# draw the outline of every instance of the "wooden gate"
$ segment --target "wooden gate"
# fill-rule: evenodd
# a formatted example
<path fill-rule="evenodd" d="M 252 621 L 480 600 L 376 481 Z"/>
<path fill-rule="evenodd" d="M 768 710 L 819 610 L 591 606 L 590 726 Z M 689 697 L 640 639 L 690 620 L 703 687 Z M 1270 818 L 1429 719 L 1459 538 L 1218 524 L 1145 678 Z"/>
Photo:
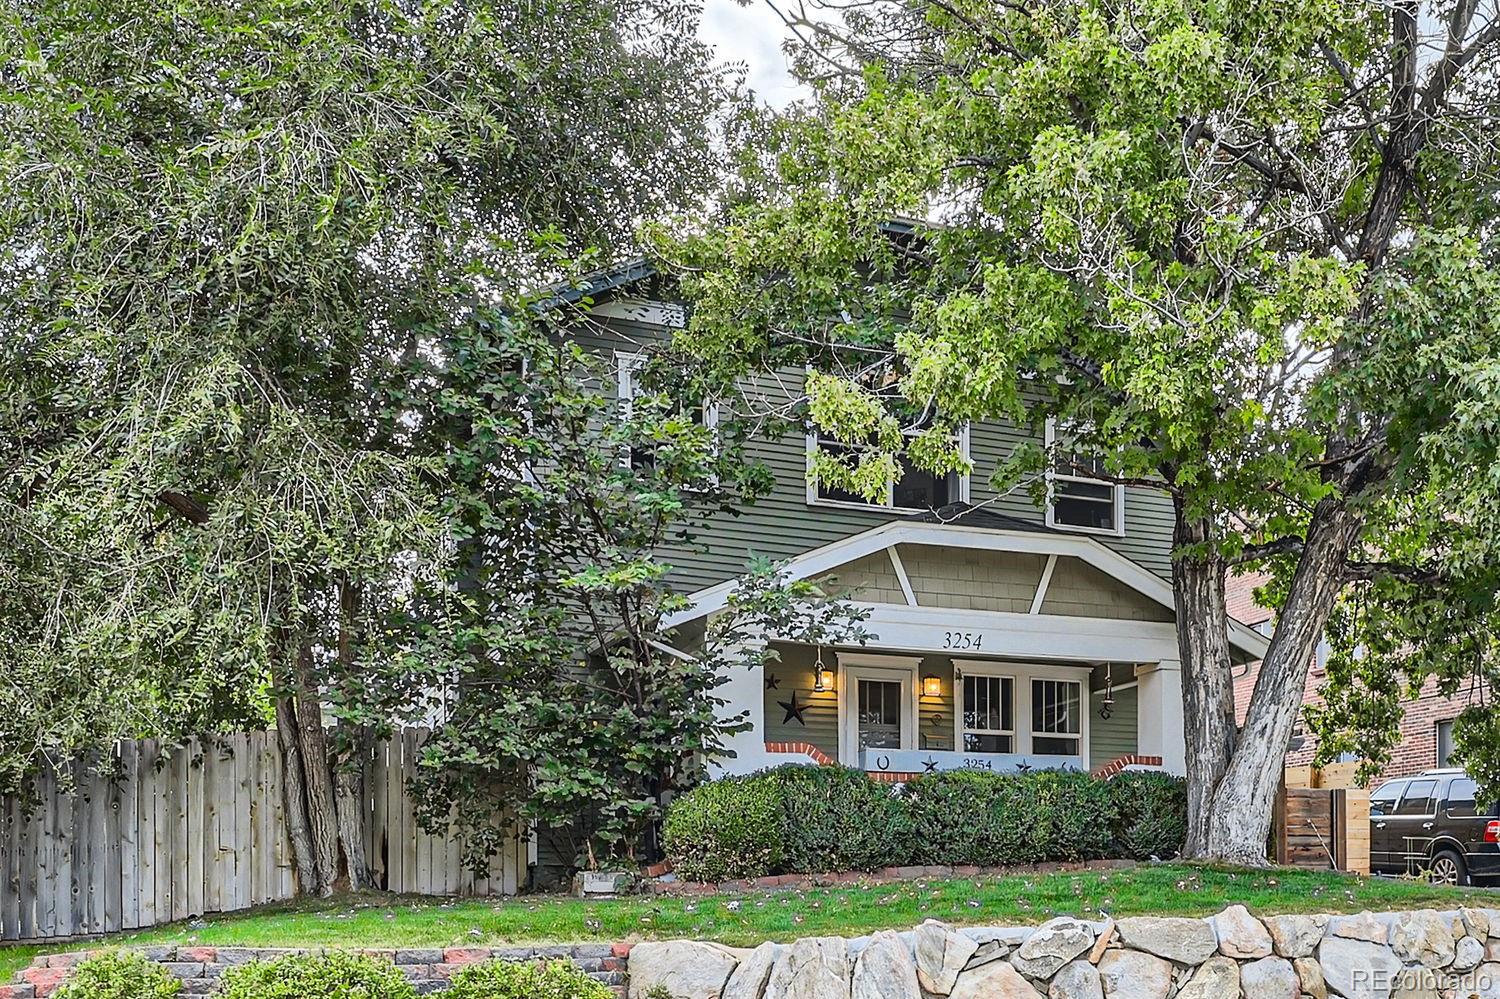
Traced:
<path fill-rule="evenodd" d="M 1369 801 L 1367 791 L 1355 788 L 1283 787 L 1278 797 L 1273 823 L 1275 860 L 1278 864 L 1311 869 L 1329 869 L 1366 874 L 1370 872 L 1369 854 L 1370 842 Z"/>

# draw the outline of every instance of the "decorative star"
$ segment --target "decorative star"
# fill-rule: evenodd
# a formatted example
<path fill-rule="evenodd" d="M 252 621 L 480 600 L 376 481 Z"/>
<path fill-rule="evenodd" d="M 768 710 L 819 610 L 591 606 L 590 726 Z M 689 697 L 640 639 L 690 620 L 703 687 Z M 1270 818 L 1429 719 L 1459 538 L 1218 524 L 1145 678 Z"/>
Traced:
<path fill-rule="evenodd" d="M 767 672 L 765 679 L 765 689 L 770 690 L 775 690 L 779 689 L 779 678 L 773 673 Z"/>
<path fill-rule="evenodd" d="M 937 772 L 938 761 L 930 756 L 929 758 L 922 761 L 926 773 L 933 773 Z"/>
<path fill-rule="evenodd" d="M 798 691 L 794 690 L 789 701 L 785 702 L 777 702 L 780 707 L 784 708 L 786 712 L 783 723 L 788 723 L 794 719 L 805 727 L 806 723 L 803 713 L 808 705 L 798 703 Z"/>

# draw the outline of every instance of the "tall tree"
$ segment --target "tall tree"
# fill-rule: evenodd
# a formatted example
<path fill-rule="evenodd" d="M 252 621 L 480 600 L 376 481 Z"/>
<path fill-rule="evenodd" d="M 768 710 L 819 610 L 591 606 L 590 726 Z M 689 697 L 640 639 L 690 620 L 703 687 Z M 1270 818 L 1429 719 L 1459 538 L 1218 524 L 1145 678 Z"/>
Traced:
<path fill-rule="evenodd" d="M 881 486 L 904 419 L 891 396 L 932 427 L 917 447 L 929 466 L 960 460 L 942 445 L 956 421 L 1002 417 L 1035 427 L 1058 420 L 1058 446 L 1021 448 L 1000 470 L 1001 487 L 1027 483 L 1041 501 L 1048 467 L 1068 470 L 1081 454 L 1102 454 L 1105 478 L 1165 490 L 1175 504 L 1174 576 L 1187 734 L 1191 856 L 1262 863 L 1273 797 L 1315 645 L 1341 593 L 1358 593 L 1364 621 L 1396 628 L 1404 666 L 1418 672 L 1424 652 L 1449 676 L 1494 680 L 1497 416 L 1500 412 L 1494 233 L 1500 13 L 1468 0 L 1421 8 L 1417 2 L 1127 0 L 920 1 L 799 6 L 800 66 L 818 97 L 780 122 L 766 155 L 746 155 L 745 200 L 665 248 L 679 257 L 695 308 L 687 344 L 719 368 L 812 360 L 824 374 L 808 378 L 810 419 L 852 447 L 819 458 L 819 472 L 870 492 Z M 1278 625 L 1242 728 L 1235 727 L 1223 583 L 1227 569 L 1264 563 L 1278 570 Z M 1496 724 L 1469 725 L 1468 759 L 1500 760 Z M 1391 657 L 1354 657 L 1346 671 L 1391 669 Z M 892 226 L 901 215 L 931 224 Z"/>
<path fill-rule="evenodd" d="M 0 650 L 0 781 L 15 782 L 45 757 L 119 736 L 182 734 L 272 713 L 284 740 L 301 887 L 316 892 L 363 879 L 349 824 L 356 776 L 337 764 L 418 694 L 416 678 L 380 666 L 394 654 L 382 623 L 452 556 L 439 467 L 407 446 L 414 426 L 389 391 L 418 354 L 442 356 L 442 333 L 506 291 L 553 277 L 548 248 L 558 238 L 623 254 L 636 218 L 695 200 L 716 168 L 708 144 L 728 83 L 691 31 L 697 8 L 675 0 L 546 0 L 529 4 L 390 0 L 140 3 L 9 0 L 0 5 L 0 550 L 5 647 Z"/>

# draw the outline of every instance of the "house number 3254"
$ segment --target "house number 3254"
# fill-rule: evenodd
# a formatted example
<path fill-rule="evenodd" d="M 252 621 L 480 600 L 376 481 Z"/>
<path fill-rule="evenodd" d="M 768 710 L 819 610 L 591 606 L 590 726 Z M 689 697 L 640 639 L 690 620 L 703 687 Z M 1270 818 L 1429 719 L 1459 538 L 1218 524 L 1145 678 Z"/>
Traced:
<path fill-rule="evenodd" d="M 961 631 L 945 631 L 944 648 L 961 650 L 978 649 L 982 648 L 983 633 Z"/>

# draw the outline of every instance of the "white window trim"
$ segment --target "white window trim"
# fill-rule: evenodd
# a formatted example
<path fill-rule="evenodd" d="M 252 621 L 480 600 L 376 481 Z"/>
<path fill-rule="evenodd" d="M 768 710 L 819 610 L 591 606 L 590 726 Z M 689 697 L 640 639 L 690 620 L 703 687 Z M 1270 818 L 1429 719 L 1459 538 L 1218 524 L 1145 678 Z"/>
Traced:
<path fill-rule="evenodd" d="M 1090 740 L 1089 679 L 1093 667 L 953 659 L 954 679 L 954 747 L 962 753 L 964 728 L 962 676 L 966 674 L 1012 677 L 1014 694 L 1013 715 L 1016 725 L 1014 755 L 1038 755 L 1033 747 L 1031 679 L 1052 679 L 1079 683 L 1082 693 L 1079 753 L 1075 755 L 1081 769 L 1088 770 L 1090 763 Z"/>
<path fill-rule="evenodd" d="M 902 684 L 902 717 L 901 750 L 916 750 L 919 720 L 917 690 L 917 672 L 921 662 L 920 657 L 838 653 L 838 712 L 839 760 L 843 765 L 859 767 L 856 705 L 857 697 L 853 683 L 860 678 L 877 679 L 898 679 Z"/>
<path fill-rule="evenodd" d="M 1056 441 L 1056 420 L 1050 417 L 1045 424 L 1045 444 L 1049 455 L 1045 477 L 1047 488 L 1047 500 L 1045 508 L 1045 522 L 1048 527 L 1067 532 L 1122 538 L 1125 534 L 1125 488 L 1123 484 L 1082 476 L 1057 474 L 1052 466 L 1051 451 Z M 1058 480 L 1090 484 L 1114 486 L 1114 497 L 1115 529 L 1101 529 L 1058 522 L 1055 517 L 1054 496 L 1054 483 Z"/>
<path fill-rule="evenodd" d="M 635 373 L 647 362 L 647 355 L 644 351 L 629 352 L 616 350 L 617 395 L 624 418 L 628 420 L 633 414 L 633 401 L 636 394 L 636 382 Z M 703 426 L 712 432 L 717 430 L 720 420 L 720 409 L 717 401 L 705 399 L 703 403 Z M 625 467 L 630 467 L 631 457 L 628 449 L 620 460 Z"/>
<path fill-rule="evenodd" d="M 955 699 L 955 750 L 962 753 L 968 753 L 964 746 L 964 736 L 969 733 L 988 735 L 1007 735 L 1011 738 L 1012 752 L 1018 752 L 1020 744 L 1019 716 L 1017 710 L 1019 697 L 1018 690 L 1021 681 L 1016 673 L 996 670 L 968 669 L 967 675 L 1009 679 L 1012 684 L 1011 710 L 1013 725 L 1012 730 L 994 729 L 969 729 L 964 723 L 965 674 L 955 670 L 953 683 Z"/>
<path fill-rule="evenodd" d="M 819 494 L 819 483 L 813 475 L 813 455 L 818 447 L 817 432 L 809 426 L 805 434 L 806 464 L 806 503 L 810 506 L 876 511 L 890 511 L 908 513 L 926 512 L 926 508 L 898 506 L 894 504 L 894 481 L 887 484 L 886 503 L 870 503 L 822 498 Z M 966 421 L 955 432 L 961 455 L 967 461 L 972 462 L 970 454 L 970 426 Z M 958 502 L 969 503 L 971 495 L 971 473 L 962 471 L 958 476 Z"/>

